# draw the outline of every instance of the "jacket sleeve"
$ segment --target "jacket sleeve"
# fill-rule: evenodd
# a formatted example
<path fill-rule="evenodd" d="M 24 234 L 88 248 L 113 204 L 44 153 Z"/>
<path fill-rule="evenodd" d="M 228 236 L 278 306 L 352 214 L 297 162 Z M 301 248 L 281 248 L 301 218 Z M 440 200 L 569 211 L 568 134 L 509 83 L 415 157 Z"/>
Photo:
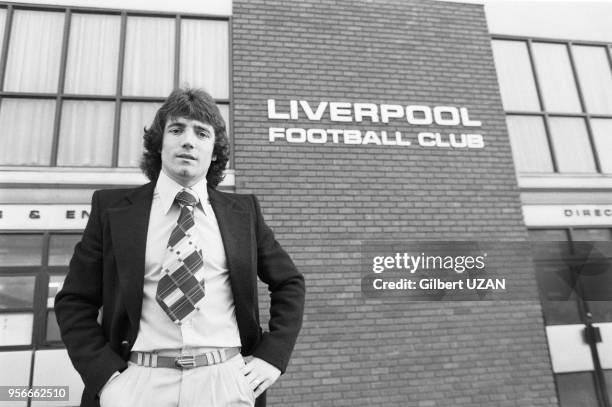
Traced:
<path fill-rule="evenodd" d="M 275 366 L 283 373 L 286 369 L 299 332 L 302 324 L 305 294 L 305 286 L 304 279 L 289 256 L 276 240 L 272 231 L 265 223 L 256 197 L 252 196 L 256 214 L 257 262 L 257 272 L 259 277 L 268 287 L 270 294 L 270 308 L 269 331 L 264 333 L 261 342 L 253 352 L 253 356 L 260 358 Z"/>
<path fill-rule="evenodd" d="M 81 376 L 87 391 L 95 396 L 115 371 L 123 371 L 127 366 L 126 362 L 111 348 L 105 335 L 97 320 L 103 297 L 103 235 L 98 190 L 93 195 L 89 219 L 81 240 L 76 246 L 63 287 L 55 297 L 55 311 L 62 338 L 74 367 Z"/>

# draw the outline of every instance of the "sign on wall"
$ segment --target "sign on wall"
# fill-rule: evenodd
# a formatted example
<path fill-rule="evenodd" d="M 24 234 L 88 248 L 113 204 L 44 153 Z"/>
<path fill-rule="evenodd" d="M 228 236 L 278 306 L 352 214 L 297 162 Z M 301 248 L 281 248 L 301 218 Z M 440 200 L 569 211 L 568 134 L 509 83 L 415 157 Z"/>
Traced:
<path fill-rule="evenodd" d="M 0 230 L 47 230 L 70 229 L 84 229 L 89 217 L 90 205 L 72 205 L 38 204 L 29 205 L 17 204 L 0 205 Z"/>
<path fill-rule="evenodd" d="M 269 142 L 285 141 L 291 143 L 366 145 L 400 146 L 404 147 L 414 145 L 425 147 L 432 147 L 462 149 L 482 149 L 485 145 L 483 135 L 478 132 L 483 122 L 471 118 L 467 107 L 360 103 L 322 101 L 312 104 L 304 100 L 291 100 L 287 102 L 278 102 L 274 99 L 267 99 L 268 120 L 320 122 L 325 118 L 332 122 L 346 125 L 368 123 L 386 126 L 388 130 L 304 127 L 269 127 Z M 428 131 L 427 126 L 465 128 L 462 132 L 451 131 L 445 132 Z M 407 126 L 416 126 L 407 130 Z"/>
<path fill-rule="evenodd" d="M 523 213 L 526 226 L 530 227 L 541 226 L 612 226 L 612 205 L 525 205 L 523 208 Z"/>

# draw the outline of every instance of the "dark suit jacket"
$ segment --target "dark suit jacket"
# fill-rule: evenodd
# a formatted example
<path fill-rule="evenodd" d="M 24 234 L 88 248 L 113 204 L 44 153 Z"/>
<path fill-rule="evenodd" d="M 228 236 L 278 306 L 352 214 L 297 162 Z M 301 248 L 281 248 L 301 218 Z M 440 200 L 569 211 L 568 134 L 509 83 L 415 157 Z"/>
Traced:
<path fill-rule="evenodd" d="M 55 310 L 62 337 L 72 362 L 85 384 L 81 406 L 99 406 L 98 393 L 114 371 L 123 371 L 138 332 L 143 294 L 145 255 L 148 224 L 155 182 L 133 189 L 103 190 L 94 192 L 90 216 L 81 241 L 77 244 L 62 290 L 56 295 Z M 304 301 L 304 280 L 287 254 L 276 241 L 271 230 L 265 224 L 255 196 L 224 193 L 209 188 L 209 198 L 218 221 L 227 259 L 243 355 L 253 355 L 270 363 L 284 372 L 301 326 Z M 257 291 L 257 276 L 268 285 L 271 298 L 269 332 L 263 333 L 259 323 Z M 257 406 L 265 405 L 265 397 L 259 397 Z M 101 324 L 97 322 L 100 306 L 102 310 Z"/>

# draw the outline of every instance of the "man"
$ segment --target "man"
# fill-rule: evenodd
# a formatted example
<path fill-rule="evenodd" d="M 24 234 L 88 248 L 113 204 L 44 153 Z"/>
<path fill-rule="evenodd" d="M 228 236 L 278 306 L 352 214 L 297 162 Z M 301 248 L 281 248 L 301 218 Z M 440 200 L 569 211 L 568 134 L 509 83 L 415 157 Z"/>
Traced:
<path fill-rule="evenodd" d="M 63 340 L 72 362 L 85 384 L 81 406 L 128 406 L 240 406 L 265 405 L 265 391 L 286 368 L 301 325 L 304 300 L 304 279 L 263 221 L 258 202 L 254 196 L 224 193 L 214 190 L 222 178 L 229 154 L 225 124 L 213 99 L 202 90 L 174 90 L 158 111 L 151 126 L 144 134 L 144 151 L 141 167 L 152 183 L 133 189 L 95 191 L 90 216 L 81 241 L 76 247 L 62 290 L 56 296 L 55 309 Z M 268 285 L 271 298 L 269 332 L 263 333 L 259 325 L 256 277 Z"/>

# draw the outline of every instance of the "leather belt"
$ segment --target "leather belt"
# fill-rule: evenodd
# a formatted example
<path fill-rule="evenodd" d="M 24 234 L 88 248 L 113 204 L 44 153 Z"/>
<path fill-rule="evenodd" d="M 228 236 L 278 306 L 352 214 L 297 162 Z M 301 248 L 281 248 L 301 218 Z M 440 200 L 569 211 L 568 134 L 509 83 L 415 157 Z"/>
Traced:
<path fill-rule="evenodd" d="M 148 367 L 175 368 L 178 369 L 189 369 L 204 366 L 208 366 L 225 362 L 240 353 L 240 348 L 236 347 L 234 348 L 224 348 L 196 355 L 162 356 L 155 352 L 131 352 L 129 360 L 138 365 Z"/>

